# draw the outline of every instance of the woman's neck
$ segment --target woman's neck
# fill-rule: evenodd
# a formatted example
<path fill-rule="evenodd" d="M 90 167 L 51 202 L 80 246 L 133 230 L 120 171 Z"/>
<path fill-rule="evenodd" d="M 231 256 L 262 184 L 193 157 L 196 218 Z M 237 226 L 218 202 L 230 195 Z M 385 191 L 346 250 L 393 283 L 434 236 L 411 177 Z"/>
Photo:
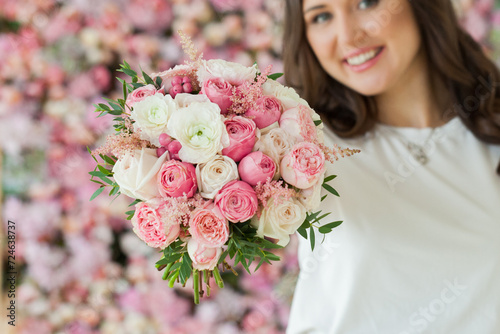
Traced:
<path fill-rule="evenodd" d="M 425 55 L 421 49 L 421 51 L 400 81 L 395 84 L 391 89 L 375 97 L 378 109 L 378 122 L 394 126 L 422 128 L 427 127 L 436 127 L 442 125 L 447 122 L 443 118 L 444 111 L 450 105 L 450 95 L 444 83 L 430 75 Z"/>

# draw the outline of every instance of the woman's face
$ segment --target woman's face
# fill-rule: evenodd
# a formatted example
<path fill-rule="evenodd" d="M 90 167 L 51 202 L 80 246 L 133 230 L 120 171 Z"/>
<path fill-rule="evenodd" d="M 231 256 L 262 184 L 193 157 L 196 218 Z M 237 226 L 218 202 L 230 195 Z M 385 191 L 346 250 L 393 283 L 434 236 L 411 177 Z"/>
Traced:
<path fill-rule="evenodd" d="M 404 84 L 406 76 L 414 71 L 423 70 L 423 53 L 419 52 L 421 48 L 421 41 L 419 29 L 408 0 L 303 0 L 303 13 L 305 22 L 307 39 L 318 60 L 327 73 L 339 82 L 364 95 L 371 96 L 381 94 L 400 84 Z"/>

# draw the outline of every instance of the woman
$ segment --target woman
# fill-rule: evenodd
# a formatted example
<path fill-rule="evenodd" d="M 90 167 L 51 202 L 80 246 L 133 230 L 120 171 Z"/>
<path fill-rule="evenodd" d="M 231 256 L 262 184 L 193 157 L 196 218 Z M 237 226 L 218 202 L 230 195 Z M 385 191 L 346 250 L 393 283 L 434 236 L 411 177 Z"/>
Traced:
<path fill-rule="evenodd" d="M 460 29 L 449 0 L 287 0 L 284 59 L 286 78 L 321 115 L 326 127 L 326 143 L 361 149 L 361 153 L 331 165 L 328 174 L 339 174 L 335 186 L 342 197 L 324 200 L 322 209 L 345 221 L 312 251 L 308 241 L 300 238 L 299 257 L 301 270 L 295 293 L 287 333 L 407 334 L 411 333 L 500 334 L 500 175 L 500 86 L 500 72 L 472 39 Z"/>

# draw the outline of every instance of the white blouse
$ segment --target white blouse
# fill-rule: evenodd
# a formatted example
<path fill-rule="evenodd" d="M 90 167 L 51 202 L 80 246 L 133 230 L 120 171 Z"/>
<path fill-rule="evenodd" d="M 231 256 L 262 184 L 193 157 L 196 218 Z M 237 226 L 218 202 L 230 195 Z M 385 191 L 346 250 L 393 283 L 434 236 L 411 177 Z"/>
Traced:
<path fill-rule="evenodd" d="M 299 261 L 301 271 L 295 292 L 287 333 L 342 334 L 500 334 L 500 176 L 495 173 L 500 157 L 500 146 L 486 144 L 478 140 L 465 127 L 458 117 L 440 127 L 419 129 L 377 125 L 374 130 L 357 140 L 342 140 L 325 128 L 325 143 L 331 146 L 335 143 L 353 148 L 359 148 L 363 152 L 328 165 L 328 174 L 339 174 L 330 184 L 340 193 L 340 198 L 330 195 L 322 204 L 321 210 L 333 212 L 324 223 L 343 219 L 343 224 L 333 230 L 321 244 L 321 237 L 316 236 L 316 249 L 312 253 L 309 241 L 299 237 Z M 408 141 L 424 144 L 429 163 L 421 165 L 410 154 L 406 145 Z"/>

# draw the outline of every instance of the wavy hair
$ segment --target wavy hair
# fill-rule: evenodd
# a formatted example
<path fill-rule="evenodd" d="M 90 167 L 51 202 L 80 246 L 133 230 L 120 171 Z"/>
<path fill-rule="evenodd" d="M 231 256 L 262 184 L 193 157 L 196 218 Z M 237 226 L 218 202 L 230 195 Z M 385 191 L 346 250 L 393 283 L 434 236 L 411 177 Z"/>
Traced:
<path fill-rule="evenodd" d="M 418 23 L 431 72 L 438 76 L 445 84 L 451 95 L 453 103 L 442 115 L 443 119 L 448 119 L 454 116 L 460 117 L 465 126 L 480 140 L 487 143 L 500 144 L 500 72 L 492 60 L 487 57 L 478 43 L 461 28 L 450 0 L 420 0 L 409 2 Z M 323 121 L 340 137 L 353 137 L 364 134 L 373 127 L 377 119 L 377 107 L 373 98 L 362 95 L 335 80 L 323 69 L 307 41 L 302 10 L 302 0 L 286 0 L 283 55 L 285 78 L 287 84 L 295 88 L 322 117 Z M 500 176 L 500 163 L 496 170 Z"/>

